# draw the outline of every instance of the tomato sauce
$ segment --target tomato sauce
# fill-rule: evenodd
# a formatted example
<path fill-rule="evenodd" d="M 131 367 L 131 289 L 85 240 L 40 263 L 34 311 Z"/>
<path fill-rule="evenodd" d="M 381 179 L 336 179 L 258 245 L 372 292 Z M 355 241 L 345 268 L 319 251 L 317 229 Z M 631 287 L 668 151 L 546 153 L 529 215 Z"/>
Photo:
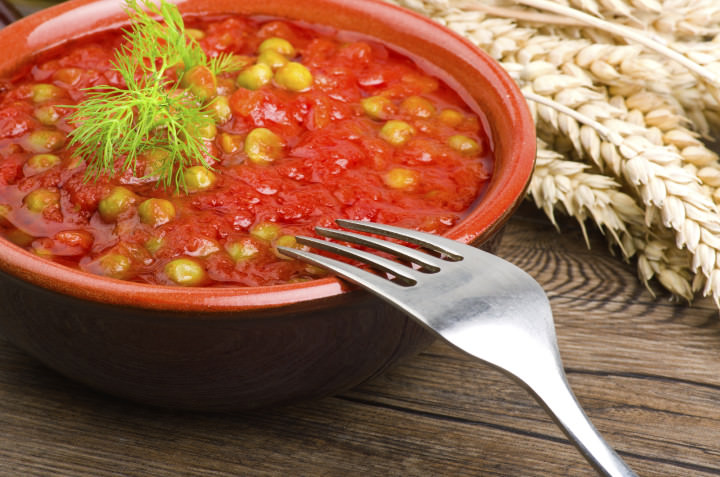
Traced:
<path fill-rule="evenodd" d="M 281 20 L 229 16 L 208 19 L 186 19 L 186 24 L 209 57 L 228 52 L 256 62 L 260 45 L 268 38 L 287 40 L 295 49 L 286 59 L 303 65 L 312 76 L 311 85 L 298 91 L 282 86 L 277 78 L 257 88 L 242 87 L 238 72 L 219 75 L 216 94 L 223 97 L 229 110 L 206 141 L 212 160 L 213 184 L 187 192 L 159 186 L 141 170 L 86 180 L 86 164 L 66 144 L 74 125 L 67 120 L 71 107 L 85 99 L 88 87 L 105 84 L 123 87 L 122 79 L 111 63 L 115 50 L 125 41 L 119 30 L 68 44 L 45 54 L 13 77 L 0 81 L 0 234 L 6 239 L 48 259 L 100 275 L 155 284 L 205 286 L 252 286 L 276 284 L 321 277 L 322 271 L 277 253 L 276 245 L 295 246 L 294 234 L 313 235 L 314 226 L 332 227 L 336 218 L 372 220 L 441 234 L 454 225 L 482 192 L 492 169 L 492 151 L 479 117 L 443 82 L 382 43 Z M 272 161 L 249 161 L 247 139 L 256 129 L 276 140 Z M 118 211 L 107 205 L 111 199 L 130 205 Z"/>

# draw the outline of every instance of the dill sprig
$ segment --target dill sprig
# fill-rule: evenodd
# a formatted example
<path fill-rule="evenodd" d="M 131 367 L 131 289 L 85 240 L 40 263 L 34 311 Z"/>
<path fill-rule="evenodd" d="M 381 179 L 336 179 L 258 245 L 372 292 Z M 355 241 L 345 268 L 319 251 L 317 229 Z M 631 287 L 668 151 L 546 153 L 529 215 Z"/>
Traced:
<path fill-rule="evenodd" d="M 180 87 L 184 73 L 197 66 L 205 66 L 215 75 L 237 69 L 232 55 L 223 55 L 209 60 L 197 42 L 186 35 L 183 20 L 176 6 L 161 0 L 160 4 L 145 3 L 145 10 L 134 0 L 127 0 L 127 8 L 132 27 L 124 31 L 126 42 L 118 50 L 112 64 L 124 80 L 126 88 L 103 85 L 87 88 L 87 98 L 75 107 L 75 111 L 69 119 L 78 126 L 70 134 L 70 146 L 77 146 L 76 151 L 87 163 L 86 180 L 115 175 L 119 171 L 131 170 L 135 173 L 139 156 L 151 151 L 163 151 L 153 156 L 162 158 L 145 177 L 157 177 L 158 184 L 186 189 L 183 172 L 189 166 L 200 164 L 209 169 L 212 157 L 199 132 L 214 121 L 203 109 L 202 102 Z M 152 17 L 160 15 L 162 23 Z M 118 169 L 119 158 L 124 158 Z"/>
<path fill-rule="evenodd" d="M 154 155 L 164 159 L 152 165 L 153 169 L 146 176 L 157 176 L 159 183 L 166 187 L 172 184 L 185 190 L 184 170 L 197 162 L 206 167 L 211 167 L 205 158 L 208 153 L 206 145 L 200 138 L 199 129 L 213 121 L 197 105 L 193 99 L 184 94 L 172 95 L 161 86 L 150 85 L 142 88 L 125 90 L 109 86 L 96 87 L 74 114 L 88 119 L 72 132 L 71 145 L 78 144 L 76 152 L 87 161 L 86 179 L 97 178 L 103 175 L 113 176 L 118 172 L 116 158 L 125 156 L 118 170 L 136 170 L 138 157 L 149 151 L 165 151 L 160 155 Z"/>
<path fill-rule="evenodd" d="M 231 73 L 240 70 L 246 66 L 246 62 L 230 54 L 222 53 L 219 55 L 208 60 L 208 67 L 213 74 L 218 75 L 222 73 Z"/>

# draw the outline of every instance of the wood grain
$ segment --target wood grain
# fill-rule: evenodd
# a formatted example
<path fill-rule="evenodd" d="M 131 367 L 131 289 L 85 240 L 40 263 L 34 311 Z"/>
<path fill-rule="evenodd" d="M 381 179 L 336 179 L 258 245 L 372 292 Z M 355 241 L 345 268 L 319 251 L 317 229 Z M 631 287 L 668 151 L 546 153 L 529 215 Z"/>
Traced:
<path fill-rule="evenodd" d="M 196 414 L 142 407 L 90 391 L 47 370 L 0 338 L 0 475 L 5 476 L 183 476 L 276 476 L 590 476 L 595 474 L 528 394 L 505 376 L 440 343 L 377 378 L 343 395 L 288 407 L 233 414 Z M 633 267 L 612 256 L 596 232 L 589 251 L 572 223 L 563 224 L 559 235 L 541 215 L 526 205 L 508 226 L 499 254 L 528 270 L 546 288 L 554 310 L 560 346 L 571 385 L 596 426 L 640 476 L 720 476 L 720 327 L 713 304 L 703 299 L 689 307 L 651 296 L 636 280 Z"/>

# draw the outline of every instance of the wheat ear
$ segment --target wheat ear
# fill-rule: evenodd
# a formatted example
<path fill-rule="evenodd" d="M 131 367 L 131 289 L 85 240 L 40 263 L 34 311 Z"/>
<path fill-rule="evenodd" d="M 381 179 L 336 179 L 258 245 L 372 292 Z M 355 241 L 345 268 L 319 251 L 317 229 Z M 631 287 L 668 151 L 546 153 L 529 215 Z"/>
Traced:
<path fill-rule="evenodd" d="M 599 77 L 611 84 L 614 79 L 604 64 L 613 62 L 592 62 L 593 67 L 585 69 L 574 62 L 579 48 L 588 48 L 591 41 L 577 38 L 577 30 L 567 38 L 540 35 L 538 29 L 517 26 L 513 21 L 489 18 L 482 12 L 465 12 L 456 8 L 439 6 L 437 2 L 413 2 L 415 7 L 434 12 L 436 19 L 467 36 L 501 62 L 524 88 L 555 101 L 561 96 L 568 103 L 577 102 L 573 107 L 602 111 L 602 115 L 589 118 L 622 135 L 622 143 L 599 136 L 589 121 L 580 125 L 575 118 L 545 105 L 538 106 L 538 130 L 554 140 L 553 147 L 561 151 L 576 151 L 579 159 L 588 158 L 610 171 L 618 171 L 617 179 L 630 185 L 645 208 L 645 223 L 631 233 L 639 248 L 654 252 L 638 259 L 639 272 L 644 280 L 656 275 L 662 284 L 680 295 L 688 297 L 687 286 L 673 289 L 667 276 L 684 277 L 687 283 L 689 268 L 680 269 L 681 273 L 666 267 L 668 263 L 682 262 L 687 264 L 690 250 L 697 279 L 692 281 L 695 288 L 704 280 L 706 293 L 712 293 L 716 299 L 720 291 L 720 271 L 716 275 L 717 286 L 713 286 L 714 259 L 718 251 L 712 242 L 717 231 L 713 229 L 714 205 L 692 170 L 687 170 L 687 159 L 679 154 L 676 144 L 686 143 L 686 149 L 699 147 L 690 131 L 669 130 L 666 139 L 659 128 L 642 124 L 648 115 L 614 109 L 606 97 L 603 107 L 596 91 Z M 653 245 L 664 229 L 665 223 L 673 229 L 678 247 Z M 549 69 L 558 66 L 562 71 L 538 75 L 530 81 L 525 66 L 531 63 Z M 643 91 L 643 86 L 629 81 L 614 88 L 617 95 L 624 90 Z M 676 120 L 678 116 L 663 113 L 649 118 L 659 122 Z M 649 260 L 650 255 L 657 259 L 657 250 L 665 251 L 660 260 Z M 583 92 L 597 101 L 582 101 Z"/>

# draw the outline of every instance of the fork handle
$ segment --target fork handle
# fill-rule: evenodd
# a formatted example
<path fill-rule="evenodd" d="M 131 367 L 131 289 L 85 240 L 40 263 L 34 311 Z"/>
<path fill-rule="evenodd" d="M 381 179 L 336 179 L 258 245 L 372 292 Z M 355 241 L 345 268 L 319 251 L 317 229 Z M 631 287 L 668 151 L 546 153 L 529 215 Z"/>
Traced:
<path fill-rule="evenodd" d="M 541 382 L 531 384 L 524 382 L 522 383 L 538 401 L 549 413 L 567 436 L 599 474 L 608 477 L 638 477 L 607 443 L 593 425 L 583 410 L 572 391 L 564 373 L 560 367 L 560 373 L 544 374 Z"/>

